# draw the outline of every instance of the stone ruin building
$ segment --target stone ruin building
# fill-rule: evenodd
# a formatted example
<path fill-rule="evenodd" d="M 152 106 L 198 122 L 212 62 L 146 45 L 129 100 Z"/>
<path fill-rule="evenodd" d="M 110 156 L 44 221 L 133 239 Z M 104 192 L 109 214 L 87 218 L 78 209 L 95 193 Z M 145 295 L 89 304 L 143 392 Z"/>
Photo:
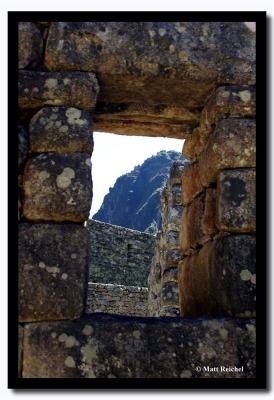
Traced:
<path fill-rule="evenodd" d="M 256 162 L 255 133 L 255 24 L 238 22 L 22 22 L 19 26 L 18 88 L 19 188 L 18 214 L 19 226 L 19 340 L 18 376 L 24 378 L 170 378 L 187 379 L 228 377 L 226 372 L 211 372 L 194 367 L 224 365 L 244 366 L 242 371 L 229 373 L 229 377 L 252 378 L 256 376 L 255 308 L 256 292 L 255 245 L 255 184 Z M 183 166 L 175 163 L 161 198 L 162 228 L 156 239 L 92 221 L 87 222 L 92 199 L 91 157 L 93 149 L 93 130 L 128 135 L 159 136 L 184 139 L 183 154 L 191 162 Z M 116 263 L 121 280 L 105 281 L 112 262 L 101 253 L 101 262 L 96 264 L 97 241 L 111 233 L 115 238 L 127 237 L 119 251 L 127 257 L 128 271 Z M 138 261 L 134 246 L 142 246 L 156 243 L 154 254 L 146 247 L 148 257 L 153 257 L 150 270 L 144 259 Z M 147 308 L 132 311 L 129 300 L 123 303 L 122 296 L 131 296 L 142 305 L 147 297 Z M 141 264 L 138 273 L 130 265 Z M 146 288 L 140 280 L 148 277 Z"/>

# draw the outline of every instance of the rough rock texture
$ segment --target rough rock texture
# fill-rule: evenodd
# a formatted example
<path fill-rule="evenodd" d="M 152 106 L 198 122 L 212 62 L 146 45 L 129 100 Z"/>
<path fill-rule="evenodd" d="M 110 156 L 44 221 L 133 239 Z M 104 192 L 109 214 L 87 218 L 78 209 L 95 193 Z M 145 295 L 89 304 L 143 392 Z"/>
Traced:
<path fill-rule="evenodd" d="M 199 251 L 190 257 L 186 257 L 180 264 L 179 275 L 181 314 L 185 316 L 210 315 L 232 315 L 242 317 L 246 317 L 255 316 L 256 278 L 256 240 L 254 236 L 248 235 L 235 235 L 231 236 L 221 236 L 215 241 L 209 242 Z"/>
<path fill-rule="evenodd" d="M 17 171 L 18 175 L 17 182 L 17 186 L 18 208 L 18 220 L 19 222 L 21 218 L 22 206 L 22 190 L 23 192 L 22 183 L 22 175 L 26 160 L 27 160 L 29 148 L 29 136 L 27 131 L 22 125 L 18 125 L 17 128 L 17 140 L 18 146 L 17 153 L 18 167 Z"/>
<path fill-rule="evenodd" d="M 46 107 L 38 111 L 33 117 L 30 122 L 29 128 L 30 138 L 30 148 L 33 153 L 55 152 L 60 153 L 71 153 L 82 152 L 91 154 L 93 150 L 93 137 L 92 118 L 90 113 L 86 111 L 71 107 L 70 108 L 62 107 Z"/>
<path fill-rule="evenodd" d="M 256 86 L 229 86 L 219 87 L 214 93 L 208 101 L 201 114 L 201 127 L 204 128 L 210 125 L 216 124 L 220 120 L 228 117 L 233 118 L 243 118 L 256 116 Z"/>
<path fill-rule="evenodd" d="M 22 325 L 18 325 L 18 378 L 22 377 L 22 373 L 23 359 L 23 335 L 24 329 Z"/>
<path fill-rule="evenodd" d="M 256 232 L 256 170 L 252 168 L 250 169 L 244 169 L 224 170 L 220 173 L 218 181 L 218 201 L 217 208 L 218 212 L 217 219 L 217 225 L 219 230 L 224 231 L 245 233 L 243 232 Z"/>
<path fill-rule="evenodd" d="M 114 133 L 153 136 L 164 136 L 182 138 L 189 137 L 193 128 L 197 123 L 197 113 L 218 84 L 234 84 L 243 85 L 255 83 L 255 32 L 243 22 L 84 22 L 53 22 L 50 27 L 45 53 L 45 65 L 50 70 L 90 71 L 95 73 L 100 83 L 99 103 L 95 115 L 95 129 L 101 131 L 110 131 Z"/>
<path fill-rule="evenodd" d="M 255 86 L 249 86 L 227 86 L 219 87 L 212 95 L 207 102 L 201 113 L 200 126 L 193 130 L 192 134 L 186 139 L 183 149 L 183 154 L 188 160 L 197 161 L 218 121 L 222 119 L 230 117 L 235 118 L 250 118 L 256 116 L 256 91 Z"/>
<path fill-rule="evenodd" d="M 87 224 L 87 228 L 89 232 L 90 241 L 89 250 L 89 282 L 93 282 L 109 284 L 116 284 L 120 285 L 146 287 L 150 265 L 154 250 L 155 242 L 155 237 L 148 234 L 93 220 L 88 220 Z"/>
<path fill-rule="evenodd" d="M 155 250 L 148 279 L 149 294 L 148 295 L 148 316 L 179 316 L 179 308 L 177 267 L 182 255 L 180 247 L 180 240 L 179 235 L 182 210 L 181 175 L 187 163 L 185 162 L 175 161 L 171 167 L 169 177 L 161 195 L 161 229 L 157 236 Z"/>
<path fill-rule="evenodd" d="M 35 323 L 26 325 L 24 331 L 24 355 L 23 378 L 198 378 L 202 377 L 215 378 L 254 378 L 256 374 L 255 332 L 255 321 L 250 319 L 241 320 L 233 319 L 148 319 L 99 316 L 81 318 L 77 321 L 49 322 Z M 232 371 L 222 371 L 221 366 L 234 368 Z M 201 371 L 197 371 L 195 367 L 201 367 Z M 235 371 L 235 367 L 241 370 Z"/>
<path fill-rule="evenodd" d="M 185 167 L 183 172 L 182 175 L 182 185 L 183 189 L 182 194 L 182 205 L 186 205 L 192 201 L 197 195 L 203 191 L 203 187 L 200 180 L 199 173 L 199 167 L 197 163 L 193 164 L 190 164 Z"/>
<path fill-rule="evenodd" d="M 88 314 L 93 313 L 105 313 L 122 315 L 133 316 L 147 316 L 148 300 L 148 289 L 145 287 L 130 286 L 107 284 L 89 282 L 88 287 L 87 300 L 85 312 Z"/>
<path fill-rule="evenodd" d="M 28 155 L 29 145 L 29 139 L 27 130 L 21 125 L 20 124 L 17 128 L 18 144 L 18 170 L 19 172 L 22 170 L 22 166 L 23 167 Z"/>
<path fill-rule="evenodd" d="M 67 319 L 79 318 L 82 314 L 84 309 L 85 286 L 86 282 L 88 239 L 87 232 L 85 228 L 72 224 L 60 225 L 34 224 L 19 224 L 19 322 L 46 320 Z"/>
<path fill-rule="evenodd" d="M 144 103 L 122 103 L 118 104 L 108 103 L 98 103 L 96 107 L 94 118 L 95 131 L 110 132 L 127 135 L 150 136 L 172 137 L 177 138 L 184 138 L 190 135 L 192 130 L 192 126 L 198 123 L 199 119 L 199 112 L 193 109 L 190 110 L 178 105 L 148 105 Z"/>
<path fill-rule="evenodd" d="M 144 231 L 148 233 L 156 234 L 160 224 L 160 193 L 168 177 L 171 165 L 176 160 L 182 160 L 181 154 L 174 151 L 161 151 L 146 160 L 140 166 L 136 166 L 132 171 L 118 178 L 113 186 L 105 197 L 101 207 L 97 213 L 93 215 L 94 219 L 116 225 L 122 226 L 140 231 Z"/>
<path fill-rule="evenodd" d="M 216 211 L 217 207 L 216 200 L 216 189 L 212 188 L 208 188 L 207 187 L 206 192 L 203 217 L 201 222 L 204 235 L 213 235 L 217 233 L 216 220 Z"/>
<path fill-rule="evenodd" d="M 92 197 L 91 168 L 90 155 L 83 153 L 63 154 L 45 153 L 30 159 L 27 163 L 24 172 L 23 186 L 24 190 L 23 216 L 27 219 L 33 221 L 56 221 L 60 222 L 64 221 L 83 222 L 88 219 Z"/>
<path fill-rule="evenodd" d="M 200 178 L 203 185 L 206 186 L 216 181 L 219 170 L 227 168 L 237 168 L 256 167 L 256 127 L 255 120 L 245 119 L 238 119 L 228 118 L 217 123 L 215 131 L 210 137 L 206 146 L 199 159 L 200 173 Z"/>
<path fill-rule="evenodd" d="M 18 22 L 18 69 L 30 68 L 35 67 L 41 61 L 43 46 L 43 42 L 41 34 L 38 28 L 31 22 Z"/>
<path fill-rule="evenodd" d="M 81 108 L 89 110 L 93 110 L 95 106 L 99 88 L 97 80 L 94 74 L 83 72 L 53 72 L 25 71 L 21 70 L 18 74 L 18 102 L 19 108 L 24 109 L 40 108 L 46 105 L 57 106 L 61 106 Z"/>

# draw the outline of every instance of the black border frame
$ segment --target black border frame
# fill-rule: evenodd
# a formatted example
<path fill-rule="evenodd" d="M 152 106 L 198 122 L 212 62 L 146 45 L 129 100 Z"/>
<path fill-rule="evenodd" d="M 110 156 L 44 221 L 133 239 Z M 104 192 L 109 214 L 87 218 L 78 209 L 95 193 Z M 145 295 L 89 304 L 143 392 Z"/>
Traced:
<path fill-rule="evenodd" d="M 262 11 L 248 12 L 244 11 L 240 12 L 185 12 L 179 11 L 123 12 L 78 12 L 74 11 L 66 12 L 61 11 L 39 12 L 33 11 L 29 12 L 13 11 L 8 13 L 8 132 L 8 216 L 9 220 L 8 231 L 8 257 L 9 261 L 8 280 L 8 299 L 9 303 L 8 324 L 8 388 L 23 389 L 148 389 L 267 389 L 267 360 L 266 356 L 267 330 L 266 322 L 267 308 L 266 277 L 267 253 L 266 222 L 267 146 L 266 134 L 267 130 L 266 117 L 266 61 L 267 37 L 266 32 L 267 26 L 266 12 Z M 197 22 L 201 21 L 214 22 L 245 21 L 256 22 L 257 94 L 257 188 L 257 228 L 260 233 L 257 237 L 257 247 L 260 251 L 260 270 L 257 279 L 257 362 L 257 377 L 253 379 L 242 378 L 238 379 L 232 378 L 160 379 L 75 379 L 17 378 L 18 360 L 17 354 L 18 344 L 18 313 L 17 302 L 18 298 L 17 253 L 18 244 L 17 230 L 17 154 L 14 142 L 16 140 L 17 120 L 14 113 L 17 108 L 17 44 L 18 40 L 17 25 L 18 21 L 68 21 L 161 21 L 190 21 Z"/>

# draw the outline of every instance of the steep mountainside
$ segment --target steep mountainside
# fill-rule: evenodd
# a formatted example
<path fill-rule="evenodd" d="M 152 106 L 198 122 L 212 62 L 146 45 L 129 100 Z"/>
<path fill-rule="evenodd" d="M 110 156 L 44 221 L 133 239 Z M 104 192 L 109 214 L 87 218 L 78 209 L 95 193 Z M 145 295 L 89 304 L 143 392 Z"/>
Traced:
<path fill-rule="evenodd" d="M 109 192 L 104 198 L 103 204 L 99 210 L 92 218 L 96 220 L 154 234 L 158 229 L 160 221 L 160 193 L 167 179 L 170 168 L 172 163 L 177 160 L 182 160 L 182 155 L 174 151 L 159 151 L 156 155 L 149 158 L 141 165 L 136 167 L 130 172 L 122 176 L 117 179 L 113 188 L 110 188 Z"/>

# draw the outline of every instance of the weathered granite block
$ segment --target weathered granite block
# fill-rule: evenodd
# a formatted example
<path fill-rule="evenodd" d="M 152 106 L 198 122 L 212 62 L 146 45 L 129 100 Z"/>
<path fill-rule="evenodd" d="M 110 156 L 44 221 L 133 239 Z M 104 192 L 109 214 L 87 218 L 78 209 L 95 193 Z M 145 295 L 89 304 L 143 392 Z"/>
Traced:
<path fill-rule="evenodd" d="M 88 287 L 87 300 L 85 312 L 88 314 L 91 313 L 106 313 L 119 315 L 136 316 L 147 316 L 148 310 L 148 288 L 144 287 L 130 286 L 96 283 L 89 282 Z"/>
<path fill-rule="evenodd" d="M 255 320 L 249 319 L 198 319 L 178 318 L 148 319 L 99 316 L 93 316 L 74 321 L 65 321 L 47 322 L 28 324 L 24 330 L 24 355 L 23 378 L 202 378 L 254 378 L 256 374 L 256 365 Z M 230 366 L 239 368 L 238 371 L 213 370 L 217 366 Z M 207 366 L 212 369 L 205 370 L 202 366 Z M 201 371 L 197 371 L 197 367 L 201 367 Z"/>
<path fill-rule="evenodd" d="M 204 211 L 204 195 L 200 195 L 202 196 L 197 197 L 194 201 L 184 208 L 183 213 L 181 228 L 181 248 L 184 254 L 189 248 L 195 248 L 203 242 L 204 235 L 202 226 L 202 222 Z"/>
<path fill-rule="evenodd" d="M 249 86 L 245 85 L 243 86 L 227 86 L 219 87 L 209 100 L 203 110 L 201 116 L 201 125 L 202 127 L 214 124 L 219 120 L 229 117 L 235 118 L 256 117 L 256 90 L 255 86 Z"/>
<path fill-rule="evenodd" d="M 42 37 L 40 32 L 38 28 L 31 22 L 19 22 L 18 25 L 18 68 L 21 69 L 30 67 L 34 67 L 40 62 L 42 57 L 43 43 Z"/>
<path fill-rule="evenodd" d="M 93 150 L 93 131 L 91 114 L 86 111 L 71 107 L 70 108 L 62 107 L 47 107 L 42 109 L 34 115 L 30 122 L 29 128 L 30 138 L 30 148 L 33 153 L 55 152 L 60 153 L 70 153 L 83 152 L 91 154 Z"/>
<path fill-rule="evenodd" d="M 80 153 L 64 154 L 44 153 L 29 160 L 26 165 L 24 172 L 24 180 L 23 185 L 24 193 L 23 216 L 29 220 L 34 221 L 61 221 L 84 222 L 88 218 L 92 197 L 91 169 L 90 154 Z"/>
<path fill-rule="evenodd" d="M 29 224 L 19 224 L 19 322 L 60 319 L 71 319 L 78 318 L 82 315 L 84 308 L 85 287 L 86 281 L 87 264 L 88 236 L 85 228 L 74 224 L 58 225 L 37 224 L 33 225 Z"/>
<path fill-rule="evenodd" d="M 256 169 L 236 169 L 234 170 L 224 170 L 220 172 L 217 185 L 218 197 L 217 212 L 217 225 L 219 230 L 224 231 L 245 233 L 243 232 L 256 232 Z"/>
<path fill-rule="evenodd" d="M 183 147 L 183 154 L 188 160 L 197 161 L 199 156 L 202 152 L 211 134 L 215 124 L 221 119 L 230 117 L 233 118 L 238 117 L 236 118 L 256 117 L 256 111 L 255 105 L 256 99 L 256 91 L 255 86 L 225 86 L 217 89 L 210 98 L 203 110 L 201 114 L 201 121 L 199 127 L 194 129 L 191 135 L 187 137 Z"/>
<path fill-rule="evenodd" d="M 181 314 L 185 316 L 202 315 L 235 315 L 241 317 L 246 317 L 255 316 L 256 280 L 256 240 L 254 236 L 244 235 L 220 236 L 216 241 L 207 243 L 198 253 L 184 259 L 181 263 L 179 269 L 179 279 L 181 310 Z"/>
<path fill-rule="evenodd" d="M 72 107 L 81 108 L 89 110 L 93 110 L 95 106 L 99 88 L 97 80 L 94 74 L 85 72 L 53 72 L 25 71 L 21 70 L 18 74 L 18 100 L 19 108 L 25 109 L 28 108 L 40 108 L 46 105 Z"/>
<path fill-rule="evenodd" d="M 175 103 L 190 107 L 203 105 L 206 98 L 214 88 L 217 81 L 232 83 L 247 83 L 255 81 L 255 33 L 242 22 L 110 22 L 53 22 L 50 27 L 45 54 L 45 64 L 51 70 L 75 70 L 92 71 L 100 76 L 101 93 L 102 101 L 116 103 L 135 102 L 155 104 L 162 104 Z"/>
<path fill-rule="evenodd" d="M 206 146 L 200 157 L 199 163 L 200 171 L 200 178 L 203 185 L 207 186 L 217 180 L 218 171 L 222 169 L 231 168 L 256 167 L 256 125 L 254 120 L 246 119 L 234 119 L 230 118 L 217 123 L 215 131 L 210 137 Z"/>
<path fill-rule="evenodd" d="M 200 180 L 199 173 L 199 167 L 197 163 L 193 164 L 186 165 L 183 171 L 182 178 L 182 204 L 185 205 L 189 204 L 197 195 L 203 191 L 203 187 Z"/>

